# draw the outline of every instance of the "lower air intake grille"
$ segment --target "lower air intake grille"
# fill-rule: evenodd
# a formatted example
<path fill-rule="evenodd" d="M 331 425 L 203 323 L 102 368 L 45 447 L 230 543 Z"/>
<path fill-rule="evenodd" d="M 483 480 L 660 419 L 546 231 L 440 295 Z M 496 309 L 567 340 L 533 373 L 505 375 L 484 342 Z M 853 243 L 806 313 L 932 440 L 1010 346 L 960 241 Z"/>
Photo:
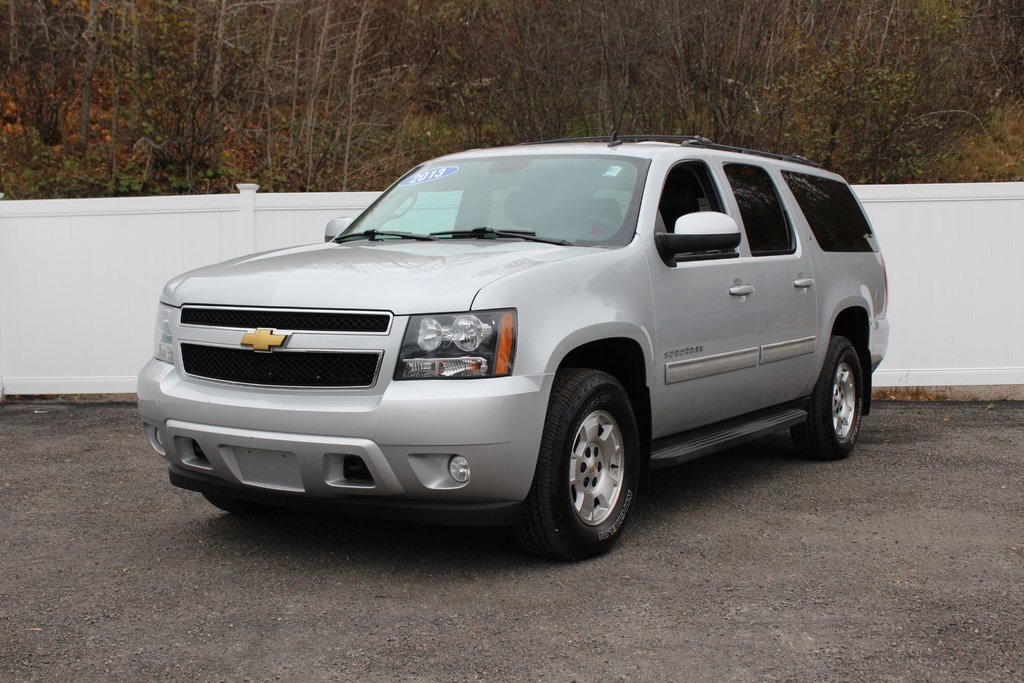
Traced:
<path fill-rule="evenodd" d="M 239 383 L 274 386 L 313 387 L 368 387 L 374 384 L 380 355 L 375 352 L 338 353 L 310 352 L 281 352 L 263 353 L 247 350 L 182 343 L 181 352 L 185 372 L 194 376 Z"/>

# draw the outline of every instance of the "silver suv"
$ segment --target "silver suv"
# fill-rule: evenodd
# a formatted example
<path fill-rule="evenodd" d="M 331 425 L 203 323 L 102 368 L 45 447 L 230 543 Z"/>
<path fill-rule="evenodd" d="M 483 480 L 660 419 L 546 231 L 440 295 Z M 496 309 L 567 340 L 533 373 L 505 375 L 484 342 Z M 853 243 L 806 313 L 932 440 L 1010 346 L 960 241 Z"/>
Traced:
<path fill-rule="evenodd" d="M 276 505 L 465 525 L 511 526 L 527 550 L 554 558 L 579 559 L 609 550 L 621 534 L 640 488 L 657 470 L 787 427 L 801 456 L 831 461 L 850 454 L 870 405 L 871 373 L 884 356 L 888 335 L 885 267 L 872 231 L 848 183 L 802 159 L 725 147 L 697 137 L 622 139 L 612 137 L 463 152 L 428 162 L 407 173 L 354 221 L 331 221 L 326 242 L 240 258 L 179 276 L 167 284 L 159 306 L 154 357 L 138 377 L 139 408 L 152 445 L 168 462 L 172 484 L 200 492 L 216 507 L 245 515 Z"/>

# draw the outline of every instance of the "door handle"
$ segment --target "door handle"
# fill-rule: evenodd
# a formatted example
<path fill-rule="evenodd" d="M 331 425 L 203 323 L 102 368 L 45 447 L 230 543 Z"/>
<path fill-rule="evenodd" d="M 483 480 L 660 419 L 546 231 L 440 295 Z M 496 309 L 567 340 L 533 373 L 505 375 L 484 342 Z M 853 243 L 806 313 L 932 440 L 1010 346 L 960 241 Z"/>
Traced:
<path fill-rule="evenodd" d="M 805 289 L 811 287 L 814 282 L 812 278 L 803 277 L 802 278 L 798 278 L 793 281 L 794 287 L 801 289 Z"/>
<path fill-rule="evenodd" d="M 754 293 L 754 287 L 748 284 L 738 284 L 730 287 L 728 291 L 731 296 L 747 296 Z"/>

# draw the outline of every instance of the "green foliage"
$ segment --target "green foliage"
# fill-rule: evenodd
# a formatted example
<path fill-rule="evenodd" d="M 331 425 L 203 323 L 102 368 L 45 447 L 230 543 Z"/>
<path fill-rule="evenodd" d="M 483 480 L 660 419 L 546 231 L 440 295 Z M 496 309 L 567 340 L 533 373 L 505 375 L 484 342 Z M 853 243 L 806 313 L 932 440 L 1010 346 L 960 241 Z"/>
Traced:
<path fill-rule="evenodd" d="M 378 189 L 423 158 L 460 149 L 566 136 L 620 133 L 700 133 L 721 142 L 806 155 L 858 182 L 1021 179 L 1015 118 L 1024 97 L 1024 31 L 1017 0 L 866 0 L 856 3 L 799 3 L 764 0 L 638 0 L 634 3 L 495 0 L 471 3 L 433 0 L 80 0 L 73 2 L 0 3 L 0 189 L 10 198 L 229 192 L 242 180 L 257 182 L 268 191 Z"/>

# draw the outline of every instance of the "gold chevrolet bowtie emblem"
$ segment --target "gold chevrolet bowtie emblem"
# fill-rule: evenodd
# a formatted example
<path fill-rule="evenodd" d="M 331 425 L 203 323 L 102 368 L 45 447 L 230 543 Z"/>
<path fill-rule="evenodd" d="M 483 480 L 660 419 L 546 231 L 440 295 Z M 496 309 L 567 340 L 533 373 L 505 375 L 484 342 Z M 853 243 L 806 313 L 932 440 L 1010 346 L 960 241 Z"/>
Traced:
<path fill-rule="evenodd" d="M 282 347 L 288 338 L 288 334 L 274 334 L 273 330 L 261 328 L 243 335 L 240 343 L 244 346 L 249 346 L 255 351 L 269 352 L 273 348 Z"/>

